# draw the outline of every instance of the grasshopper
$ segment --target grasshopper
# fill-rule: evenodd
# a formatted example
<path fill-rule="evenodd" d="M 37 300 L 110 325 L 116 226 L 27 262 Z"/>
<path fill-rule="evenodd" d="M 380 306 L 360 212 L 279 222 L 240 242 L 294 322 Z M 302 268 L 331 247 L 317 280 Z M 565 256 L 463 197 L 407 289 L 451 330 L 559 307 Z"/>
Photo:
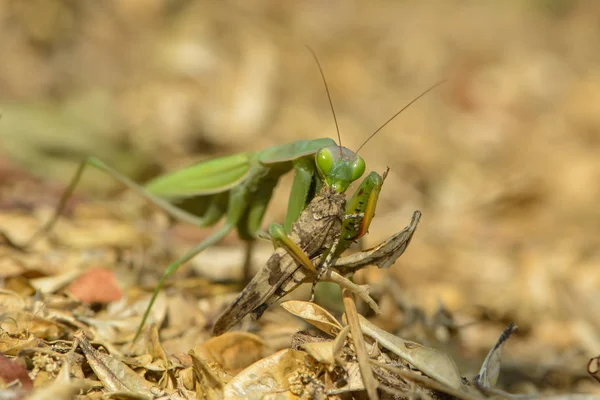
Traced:
<path fill-rule="evenodd" d="M 81 162 L 52 216 L 27 243 L 25 247 L 30 246 L 42 236 L 51 230 L 64 210 L 86 168 L 93 167 L 108 174 L 176 219 L 202 227 L 210 227 L 225 218 L 223 226 L 169 265 L 158 282 L 143 316 L 136 335 L 140 334 L 158 294 L 168 277 L 177 271 L 179 267 L 207 248 L 223 239 L 227 234 L 236 229 L 241 239 L 248 241 L 246 260 L 248 260 L 252 241 L 257 238 L 265 212 L 275 187 L 281 176 L 293 170 L 294 176 L 282 232 L 291 233 L 293 224 L 315 196 L 325 186 L 340 194 L 345 193 L 351 183 L 357 180 L 364 174 L 366 167 L 365 161 L 357 153 L 367 142 L 404 110 L 443 82 L 439 82 L 426 90 L 397 112 L 366 139 L 356 152 L 342 146 L 337 120 L 324 74 L 315 53 L 311 50 L 321 74 L 334 118 L 339 144 L 329 138 L 310 140 L 301 140 L 268 148 L 262 151 L 241 153 L 202 162 L 158 177 L 142 186 L 107 165 L 95 157 L 88 157 Z M 376 183 L 382 181 L 380 176 L 373 172 L 364 179 Z M 374 207 L 373 200 L 369 200 L 370 207 Z"/>
<path fill-rule="evenodd" d="M 289 236 L 280 236 L 280 232 L 276 232 L 278 247 L 263 267 L 217 320 L 213 328 L 213 335 L 219 335 L 228 330 L 249 313 L 253 313 L 255 318 L 259 318 L 269 306 L 305 282 L 313 282 L 313 286 L 322 277 L 354 292 L 378 313 L 378 307 L 368 294 L 368 290 L 353 283 L 344 276 L 352 273 L 368 265 L 376 264 L 381 268 L 386 268 L 393 264 L 408 246 L 420 218 L 420 211 L 415 211 L 410 225 L 400 232 L 373 248 L 348 257 L 338 258 L 353 242 L 367 230 L 375 210 L 376 201 L 371 203 L 361 197 L 365 194 L 377 196 L 387 172 L 383 174 L 381 184 L 375 185 L 373 191 L 369 191 L 368 181 L 361 186 L 353 199 L 346 205 L 345 197 L 334 190 L 326 187 L 311 201 L 295 223 Z"/>

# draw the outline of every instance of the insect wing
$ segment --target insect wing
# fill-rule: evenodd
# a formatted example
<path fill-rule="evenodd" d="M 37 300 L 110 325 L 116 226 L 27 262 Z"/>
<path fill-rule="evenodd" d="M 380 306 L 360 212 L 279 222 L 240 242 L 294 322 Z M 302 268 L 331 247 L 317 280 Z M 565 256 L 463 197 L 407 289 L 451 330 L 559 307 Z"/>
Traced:
<path fill-rule="evenodd" d="M 308 140 L 299 140 L 283 145 L 276 146 L 263 150 L 259 155 L 259 161 L 264 164 L 272 164 L 291 161 L 304 156 L 313 155 L 322 148 L 335 145 L 335 142 L 329 138 L 320 138 L 322 139 Z"/>
<path fill-rule="evenodd" d="M 278 280 L 284 279 L 286 270 L 293 271 L 296 267 L 294 260 L 283 248 L 278 248 L 259 271 L 238 296 L 221 315 L 214 325 L 213 331 L 213 335 L 219 335 L 228 330 L 245 316 L 265 302 L 273 293 L 277 287 Z"/>
<path fill-rule="evenodd" d="M 255 153 L 241 153 L 233 155 L 201 162 L 159 177 L 147 183 L 144 188 L 152 194 L 172 200 L 215 194 L 229 190 L 242 182 L 249 176 L 252 164 L 255 160 Z"/>

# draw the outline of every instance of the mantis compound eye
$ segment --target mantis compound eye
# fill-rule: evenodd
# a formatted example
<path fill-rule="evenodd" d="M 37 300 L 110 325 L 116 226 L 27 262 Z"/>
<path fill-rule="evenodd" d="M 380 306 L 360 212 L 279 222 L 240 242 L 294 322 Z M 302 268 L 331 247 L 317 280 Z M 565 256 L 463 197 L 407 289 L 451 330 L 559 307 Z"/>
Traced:
<path fill-rule="evenodd" d="M 351 180 L 354 181 L 358 179 L 362 176 L 365 171 L 366 167 L 365 162 L 363 158 L 357 155 L 356 154 L 356 158 L 351 168 Z"/>
<path fill-rule="evenodd" d="M 322 174 L 326 176 L 331 171 L 333 164 L 335 158 L 331 151 L 331 147 L 326 147 L 319 150 L 316 155 L 316 164 L 319 170 Z"/>

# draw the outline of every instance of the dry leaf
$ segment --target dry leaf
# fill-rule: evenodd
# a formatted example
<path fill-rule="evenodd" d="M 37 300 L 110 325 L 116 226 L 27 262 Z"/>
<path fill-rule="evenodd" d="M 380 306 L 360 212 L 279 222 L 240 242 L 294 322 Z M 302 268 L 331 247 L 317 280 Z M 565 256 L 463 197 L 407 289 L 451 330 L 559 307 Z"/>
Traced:
<path fill-rule="evenodd" d="M 296 350 L 285 349 L 255 363 L 241 372 L 226 385 L 223 392 L 225 399 L 233 399 L 260 398 L 269 394 L 285 392 L 290 390 L 290 380 L 301 371 L 306 364 L 308 355 L 304 352 Z"/>
<path fill-rule="evenodd" d="M 327 311 L 317 304 L 310 302 L 294 300 L 291 300 L 281 303 L 281 307 L 293 314 L 303 319 L 307 322 L 332 336 L 336 336 L 342 328 L 341 324 Z"/>
<path fill-rule="evenodd" d="M 56 377 L 56 379 L 49 384 L 35 389 L 29 398 L 32 400 L 68 400 L 73 398 L 83 389 L 90 389 L 94 386 L 93 382 L 80 379 L 71 379 L 71 373 L 72 375 L 71 367 L 73 363 L 71 351 L 67 356 L 63 358 L 61 369 Z"/>
<path fill-rule="evenodd" d="M 66 286 L 75 279 L 81 275 L 83 271 L 75 269 L 72 269 L 60 274 L 30 280 L 30 284 L 36 289 L 44 293 L 54 293 Z"/>
<path fill-rule="evenodd" d="M 208 361 L 201 357 L 195 354 L 194 350 L 190 350 L 189 354 L 192 360 L 193 366 L 194 383 L 198 398 L 221 399 L 224 385 L 232 379 L 232 376 L 224 370 L 220 364 Z"/>
<path fill-rule="evenodd" d="M 333 395 L 338 394 L 342 394 L 350 392 L 364 391 L 365 389 L 364 383 L 362 377 L 359 365 L 357 362 L 352 362 L 350 363 L 346 363 L 344 367 L 347 375 L 346 379 L 347 381 L 345 385 L 338 387 L 332 388 L 328 388 L 328 393 Z"/>
<path fill-rule="evenodd" d="M 93 348 L 81 331 L 77 331 L 73 336 L 78 341 L 77 344 L 83 352 L 90 366 L 98 378 L 103 384 L 106 390 L 116 392 L 128 392 L 150 396 L 156 394 L 152 384 L 144 379 L 134 371 L 108 354 L 100 352 Z"/>
<path fill-rule="evenodd" d="M 89 269 L 76 279 L 68 286 L 67 291 L 74 297 L 87 304 L 96 303 L 108 303 L 120 299 L 123 294 L 115 278 L 113 271 L 109 269 L 99 267 L 95 267 Z"/>
<path fill-rule="evenodd" d="M 35 348 L 39 346 L 43 343 L 42 339 L 37 337 L 32 333 L 28 333 L 25 337 L 20 333 L 14 334 L 6 333 L 0 336 L 0 353 L 10 356 L 16 356 L 21 350 L 26 349 L 30 349 Z M 6 322 L 4 320 L 3 326 Z"/>
<path fill-rule="evenodd" d="M 16 381 L 18 381 L 21 387 L 27 391 L 31 390 L 33 386 L 33 383 L 28 374 L 26 368 L 22 365 L 0 354 L 0 381 L 2 381 L 5 386 L 12 384 Z"/>
<path fill-rule="evenodd" d="M 194 347 L 193 351 L 199 356 L 210 362 L 217 362 L 227 371 L 232 374 L 235 374 L 252 364 L 258 361 L 263 355 L 265 349 L 265 345 L 261 338 L 251 333 L 239 332 L 227 332 L 220 336 L 214 337 L 199 345 Z"/>
<path fill-rule="evenodd" d="M 328 365 L 334 365 L 336 361 L 334 357 L 334 345 L 333 341 L 328 341 L 322 342 L 317 341 L 313 342 L 302 343 L 301 348 L 305 351 L 318 362 Z"/>
<path fill-rule="evenodd" d="M 508 339 L 518 328 L 517 326 L 511 323 L 502 333 L 496 343 L 488 353 L 483 363 L 479 373 L 474 379 L 478 387 L 487 388 L 494 388 L 499 377 L 502 351 L 504 345 Z"/>
<path fill-rule="evenodd" d="M 426 347 L 414 342 L 405 340 L 379 328 L 370 322 L 365 318 L 359 315 L 360 325 L 363 332 L 377 341 L 382 346 L 391 351 L 399 357 L 405 360 L 430 377 L 450 386 L 456 389 L 461 387 L 462 381 L 455 363 L 447 354 L 431 348 Z"/>
<path fill-rule="evenodd" d="M 0 309 L 3 313 L 13 311 L 19 311 L 24 310 L 26 304 L 26 300 L 21 296 L 17 293 L 9 290 L 0 289 Z"/>

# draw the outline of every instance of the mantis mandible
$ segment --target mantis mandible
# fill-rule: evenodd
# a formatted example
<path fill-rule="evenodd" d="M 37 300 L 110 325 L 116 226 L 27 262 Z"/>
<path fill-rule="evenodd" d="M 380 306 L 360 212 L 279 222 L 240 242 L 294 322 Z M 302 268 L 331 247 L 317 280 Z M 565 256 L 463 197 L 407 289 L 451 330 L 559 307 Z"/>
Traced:
<path fill-rule="evenodd" d="M 320 64 L 314 52 L 309 49 L 315 59 L 325 86 L 336 127 L 339 145 L 332 139 L 299 140 L 288 144 L 274 146 L 261 151 L 241 153 L 202 162 L 158 177 L 142 186 L 94 157 L 88 157 L 81 162 L 52 216 L 25 245 L 30 246 L 40 237 L 51 230 L 64 210 L 86 168 L 90 166 L 107 173 L 178 220 L 202 227 L 210 227 L 225 218 L 223 226 L 169 265 L 158 282 L 143 316 L 136 335 L 139 336 L 158 294 L 168 277 L 177 271 L 179 267 L 207 248 L 223 239 L 230 232 L 236 228 L 240 238 L 250 243 L 257 238 L 265 212 L 279 178 L 290 171 L 295 171 L 283 228 L 283 232 L 290 233 L 293 224 L 307 205 L 325 185 L 339 193 L 345 193 L 351 183 L 357 180 L 364 174 L 366 167 L 365 161 L 357 153 L 367 142 L 404 110 L 443 82 L 436 83 L 404 106 L 369 136 L 356 152 L 342 146 L 340 133 L 329 90 Z M 383 179 L 373 172 L 364 180 Z M 370 208 L 375 205 L 371 199 Z"/>

